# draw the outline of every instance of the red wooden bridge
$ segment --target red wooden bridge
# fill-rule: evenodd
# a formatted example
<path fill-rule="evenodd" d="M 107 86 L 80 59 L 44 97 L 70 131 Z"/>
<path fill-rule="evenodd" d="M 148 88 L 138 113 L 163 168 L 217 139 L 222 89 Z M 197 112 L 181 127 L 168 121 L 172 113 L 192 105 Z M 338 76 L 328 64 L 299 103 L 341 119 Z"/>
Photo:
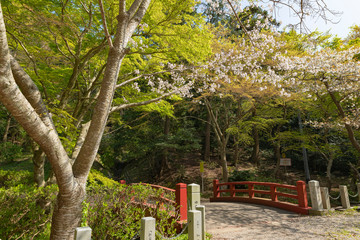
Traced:
<path fill-rule="evenodd" d="M 163 191 L 160 198 L 154 198 L 150 197 L 145 203 L 140 204 L 145 205 L 150 208 L 157 209 L 161 209 L 164 204 L 168 205 L 173 206 L 177 214 L 173 213 L 179 217 L 177 221 L 181 226 L 184 221 L 187 221 L 187 184 L 181 183 L 176 184 L 176 188 L 174 189 L 169 188 L 158 185 L 143 183 L 137 183 L 139 184 L 150 187 L 154 189 Z M 175 201 L 171 200 L 166 196 L 175 194 Z M 120 180 L 120 184 L 126 184 L 126 180 Z M 136 199 L 131 199 L 134 201 Z"/>
<path fill-rule="evenodd" d="M 275 183 L 265 182 L 254 182 L 250 181 L 240 182 L 233 182 L 219 183 L 219 180 L 213 180 L 213 192 L 214 196 L 210 198 L 210 202 L 242 202 L 251 203 L 270 206 L 306 215 L 310 214 L 309 213 L 308 201 L 307 199 L 306 184 L 302 181 L 298 181 L 296 186 Z M 296 203 L 291 202 L 286 199 L 295 199 Z M 244 189 L 237 189 L 236 186 L 246 187 Z M 282 200 L 278 200 L 280 196 Z"/>

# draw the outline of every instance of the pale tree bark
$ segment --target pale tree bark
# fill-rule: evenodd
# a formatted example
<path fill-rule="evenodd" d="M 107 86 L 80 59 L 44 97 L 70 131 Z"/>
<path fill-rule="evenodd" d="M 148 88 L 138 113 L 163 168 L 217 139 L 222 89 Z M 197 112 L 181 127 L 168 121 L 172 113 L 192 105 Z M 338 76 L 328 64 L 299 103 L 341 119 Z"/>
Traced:
<path fill-rule="evenodd" d="M 81 219 L 82 203 L 85 197 L 85 188 L 87 177 L 96 155 L 109 113 L 122 60 L 126 53 L 126 46 L 131 36 L 143 17 L 151 0 L 135 0 L 128 12 L 125 8 L 126 0 L 120 0 L 118 23 L 113 45 L 110 49 L 98 99 L 95 106 L 88 133 L 73 165 L 62 144 L 52 123 L 51 118 L 43 106 L 40 93 L 36 86 L 30 78 L 20 67 L 16 67 L 17 62 L 10 56 L 3 15 L 0 2 L 0 101 L 20 124 L 29 135 L 40 147 L 45 153 L 49 160 L 56 177 L 59 188 L 59 192 L 52 219 L 51 239 L 74 239 L 74 229 L 79 225 Z M 36 101 L 35 96 L 39 97 Z"/>

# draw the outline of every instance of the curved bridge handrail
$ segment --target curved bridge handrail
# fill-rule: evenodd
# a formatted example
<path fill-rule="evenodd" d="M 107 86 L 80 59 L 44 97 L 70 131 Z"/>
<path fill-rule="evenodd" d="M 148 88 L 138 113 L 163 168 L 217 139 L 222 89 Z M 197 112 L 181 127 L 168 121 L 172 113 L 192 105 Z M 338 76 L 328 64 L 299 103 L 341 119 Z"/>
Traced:
<path fill-rule="evenodd" d="M 170 192 L 171 194 L 175 194 L 175 201 L 169 199 L 164 196 L 164 193 L 162 193 L 161 197 L 153 197 L 153 199 L 158 199 L 160 204 L 164 203 L 168 203 L 174 206 L 180 217 L 179 222 L 182 222 L 187 220 L 187 185 L 184 183 L 180 183 L 176 184 L 176 189 L 173 189 L 165 187 L 158 185 L 143 183 L 134 183 L 130 185 L 142 185 L 149 186 L 155 189 L 162 189 L 167 192 Z M 126 181 L 122 180 L 118 181 L 122 184 L 126 184 Z M 148 206 L 152 206 L 154 205 L 150 205 Z"/>
<path fill-rule="evenodd" d="M 214 197 L 209 199 L 212 202 L 220 202 L 224 201 L 231 202 L 245 202 L 266 205 L 284 209 L 290 211 L 303 214 L 308 214 L 309 209 L 308 205 L 306 189 L 306 184 L 302 181 L 298 181 L 296 186 L 276 183 L 266 182 L 256 182 L 252 181 L 219 183 L 219 180 L 213 180 L 213 189 Z M 283 201 L 279 201 L 278 196 L 295 199 L 298 201 L 298 204 L 294 204 L 290 202 Z M 296 191 L 296 194 L 281 192 L 277 191 L 282 188 Z M 265 186 L 270 188 L 269 190 L 265 190 L 255 189 L 255 186 Z M 255 194 L 269 195 L 271 198 L 265 198 L 255 197 Z M 240 185 L 247 185 L 247 189 L 237 189 L 235 188 Z M 237 196 L 236 193 L 248 193 L 247 196 Z M 221 193 L 229 193 L 229 196 L 221 196 Z M 221 186 L 227 186 L 227 189 L 220 189 Z"/>

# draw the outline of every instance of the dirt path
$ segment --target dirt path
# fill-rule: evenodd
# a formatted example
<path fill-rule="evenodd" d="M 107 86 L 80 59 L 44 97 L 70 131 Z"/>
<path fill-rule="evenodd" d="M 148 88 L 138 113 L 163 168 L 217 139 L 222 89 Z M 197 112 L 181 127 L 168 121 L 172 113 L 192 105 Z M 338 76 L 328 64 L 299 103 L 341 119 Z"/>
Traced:
<path fill-rule="evenodd" d="M 236 203 L 216 203 L 202 202 L 206 207 L 206 231 L 212 234 L 214 240 L 224 240 L 247 239 L 253 240 L 257 239 L 265 240 L 267 239 L 276 240 L 312 239 L 360 239 L 360 214 L 354 210 L 351 214 L 334 214 L 331 216 L 304 216 L 278 209 L 264 206 L 250 204 Z"/>

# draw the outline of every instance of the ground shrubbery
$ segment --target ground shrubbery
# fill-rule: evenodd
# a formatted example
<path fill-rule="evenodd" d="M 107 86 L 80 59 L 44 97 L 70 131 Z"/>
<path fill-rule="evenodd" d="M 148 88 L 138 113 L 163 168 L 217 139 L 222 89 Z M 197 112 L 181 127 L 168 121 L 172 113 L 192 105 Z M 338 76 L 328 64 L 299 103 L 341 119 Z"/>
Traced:
<path fill-rule="evenodd" d="M 4 171 L 0 170 L 0 214 L 1 218 L 0 225 L 0 239 L 49 239 L 52 207 L 56 197 L 57 190 L 57 186 L 53 185 L 43 188 L 37 188 L 35 184 L 31 184 L 32 177 L 32 173 L 25 171 Z"/>
<path fill-rule="evenodd" d="M 174 208 L 165 204 L 161 204 L 160 197 L 164 192 L 161 190 L 156 190 L 144 185 L 122 185 L 104 176 L 100 172 L 94 171 L 90 172 L 87 193 L 87 199 L 84 204 L 82 225 L 86 225 L 92 227 L 92 239 L 131 239 L 140 229 L 140 219 L 145 216 L 151 216 L 157 219 L 157 231 L 166 237 L 175 234 L 176 217 L 171 219 L 171 216 L 174 212 Z M 0 239 L 49 239 L 51 223 L 51 216 L 58 189 L 56 185 L 48 186 L 44 188 L 37 188 L 32 182 L 32 173 L 25 171 L 4 171 L 0 170 Z M 147 202 L 158 207 L 154 209 L 147 208 L 141 204 Z M 165 197 L 174 200 L 175 196 L 166 193 Z"/>

